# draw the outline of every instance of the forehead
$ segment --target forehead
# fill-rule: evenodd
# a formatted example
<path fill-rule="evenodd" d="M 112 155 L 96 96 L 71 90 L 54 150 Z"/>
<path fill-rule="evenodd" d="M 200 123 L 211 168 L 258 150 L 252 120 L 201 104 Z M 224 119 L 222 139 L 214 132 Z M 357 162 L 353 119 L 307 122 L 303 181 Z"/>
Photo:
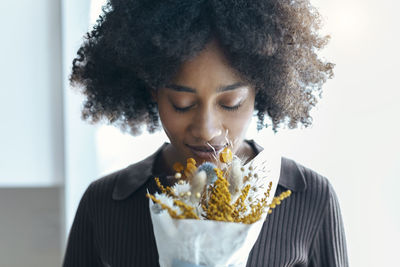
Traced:
<path fill-rule="evenodd" d="M 240 82 L 242 81 L 234 68 L 230 66 L 223 52 L 216 42 L 212 41 L 197 55 L 193 58 L 183 63 L 172 81 L 174 83 L 198 89 L 207 88 L 212 88 L 216 89 L 225 86 Z"/>

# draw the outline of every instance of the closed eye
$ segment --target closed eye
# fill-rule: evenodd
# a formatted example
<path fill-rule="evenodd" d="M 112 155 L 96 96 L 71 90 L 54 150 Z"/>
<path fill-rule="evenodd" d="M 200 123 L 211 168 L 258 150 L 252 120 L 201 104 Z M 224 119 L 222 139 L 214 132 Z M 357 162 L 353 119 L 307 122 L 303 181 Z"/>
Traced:
<path fill-rule="evenodd" d="M 194 106 L 195 105 L 193 105 L 186 107 L 178 107 L 174 105 L 173 104 L 173 109 L 174 107 L 175 111 L 182 113 L 187 112 L 188 110 Z"/>
<path fill-rule="evenodd" d="M 240 102 L 240 103 L 234 106 L 227 106 L 221 105 L 222 108 L 229 111 L 235 111 L 239 109 L 242 104 L 242 102 Z"/>
<path fill-rule="evenodd" d="M 222 109 L 229 111 L 235 111 L 239 109 L 241 107 L 242 103 L 241 101 L 240 103 L 234 106 L 230 106 L 220 105 Z M 195 104 L 185 107 L 178 107 L 174 105 L 173 104 L 173 108 L 175 109 L 175 111 L 182 113 L 189 111 L 191 108 L 195 106 Z"/>

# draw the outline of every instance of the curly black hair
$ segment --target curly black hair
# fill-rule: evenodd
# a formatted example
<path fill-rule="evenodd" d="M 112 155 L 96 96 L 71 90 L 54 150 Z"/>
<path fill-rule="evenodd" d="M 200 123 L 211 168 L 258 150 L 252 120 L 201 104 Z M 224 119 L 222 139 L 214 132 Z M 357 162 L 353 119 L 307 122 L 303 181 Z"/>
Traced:
<path fill-rule="evenodd" d="M 141 132 L 142 125 L 147 125 L 148 132 L 154 132 L 160 125 L 156 103 L 152 99 L 150 90 L 164 87 L 176 73 L 183 62 L 197 55 L 212 39 L 216 39 L 221 46 L 232 67 L 250 84 L 256 89 L 255 110 L 258 118 L 257 130 L 269 126 L 265 121 L 266 113 L 275 132 L 282 125 L 295 129 L 300 123 L 306 127 L 313 123 L 309 112 L 321 96 L 322 86 L 328 78 L 332 78 L 334 64 L 320 60 L 316 52 L 326 45 L 330 36 L 322 36 L 318 33 L 321 23 L 319 12 L 306 0 L 109 0 L 92 31 L 88 32 L 74 60 L 70 80 L 72 85 L 80 85 L 86 98 L 82 111 L 82 118 L 94 123 L 104 119 L 135 135 Z"/>

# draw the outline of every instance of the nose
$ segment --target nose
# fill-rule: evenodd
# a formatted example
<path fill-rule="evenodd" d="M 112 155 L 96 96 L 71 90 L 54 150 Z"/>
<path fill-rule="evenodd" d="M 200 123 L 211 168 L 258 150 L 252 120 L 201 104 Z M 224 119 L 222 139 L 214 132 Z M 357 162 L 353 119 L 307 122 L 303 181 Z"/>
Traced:
<path fill-rule="evenodd" d="M 208 142 L 221 135 L 223 128 L 221 120 L 215 112 L 213 112 L 212 108 L 205 108 L 198 111 L 195 116 L 192 122 L 191 128 L 191 132 L 194 137 L 199 140 Z"/>

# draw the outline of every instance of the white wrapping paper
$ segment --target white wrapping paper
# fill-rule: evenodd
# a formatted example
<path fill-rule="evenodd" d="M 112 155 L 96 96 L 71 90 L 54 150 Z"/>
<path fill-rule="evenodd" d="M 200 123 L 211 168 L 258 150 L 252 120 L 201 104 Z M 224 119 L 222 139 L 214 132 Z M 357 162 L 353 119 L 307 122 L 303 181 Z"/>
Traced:
<path fill-rule="evenodd" d="M 166 210 L 159 213 L 155 213 L 153 207 L 153 202 L 149 199 L 151 216 L 159 257 L 159 262 L 161 267 L 211 266 L 227 266 L 234 267 L 245 266 L 250 252 L 257 239 L 267 215 L 267 209 L 262 218 L 258 221 L 252 224 L 247 224 L 206 220 L 180 219 L 172 219 Z M 257 173 L 259 177 L 262 177 L 259 182 L 265 185 L 264 189 L 268 188 L 268 183 L 272 181 L 272 187 L 267 201 L 269 204 L 274 196 L 280 173 L 280 169 L 281 157 L 276 154 L 269 153 L 264 150 L 257 155 L 252 161 L 245 165 L 247 169 L 252 166 L 253 171 Z M 256 199 L 263 197 L 263 190 Z"/>

